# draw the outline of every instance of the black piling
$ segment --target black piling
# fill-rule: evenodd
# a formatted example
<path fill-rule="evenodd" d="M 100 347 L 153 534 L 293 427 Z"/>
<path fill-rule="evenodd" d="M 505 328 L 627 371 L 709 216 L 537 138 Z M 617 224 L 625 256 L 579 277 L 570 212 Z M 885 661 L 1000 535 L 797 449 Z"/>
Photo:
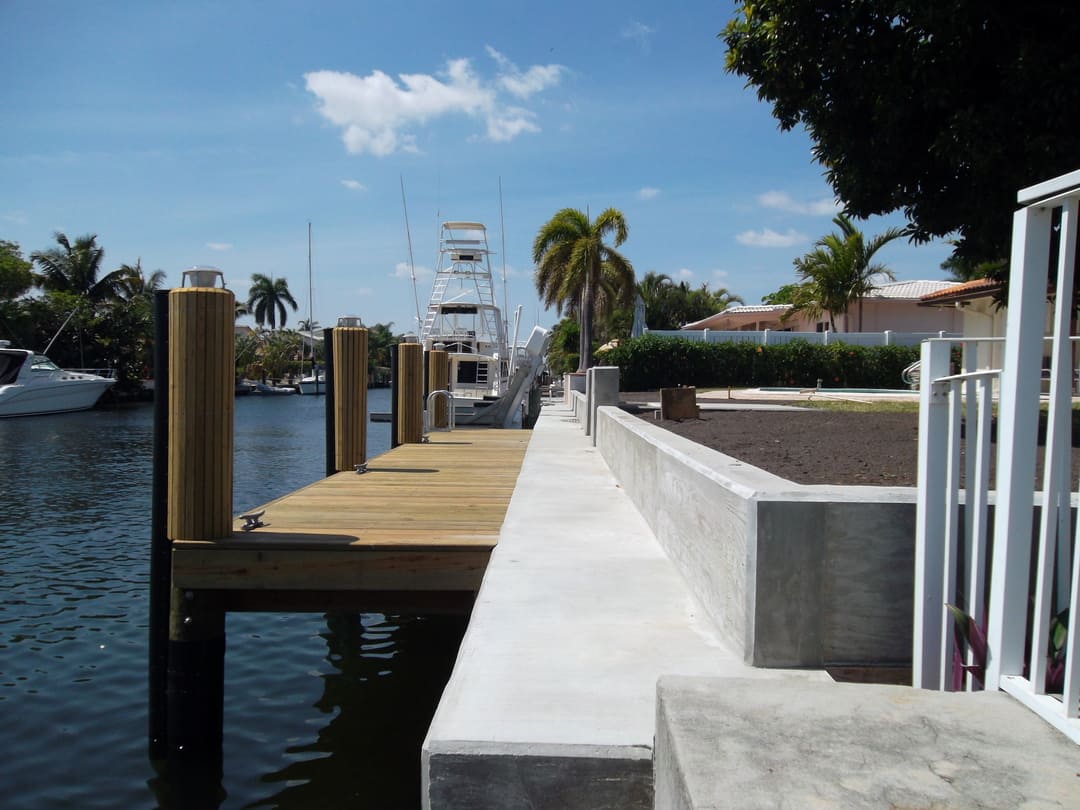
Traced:
<path fill-rule="evenodd" d="M 325 450 L 326 459 L 325 464 L 326 476 L 332 476 L 337 472 L 335 463 L 336 449 L 335 422 L 335 405 L 333 361 L 333 328 L 325 328 L 324 333 L 325 398 L 325 433 L 326 437 Z"/>
<path fill-rule="evenodd" d="M 167 535 L 168 461 L 168 402 L 169 358 L 168 290 L 155 292 L 153 305 L 154 321 L 153 378 L 154 383 L 152 492 L 148 652 L 149 702 L 148 712 L 149 732 L 149 755 L 152 760 L 164 760 L 167 754 L 168 726 L 167 693 L 168 645 L 171 575 L 171 545 Z"/>

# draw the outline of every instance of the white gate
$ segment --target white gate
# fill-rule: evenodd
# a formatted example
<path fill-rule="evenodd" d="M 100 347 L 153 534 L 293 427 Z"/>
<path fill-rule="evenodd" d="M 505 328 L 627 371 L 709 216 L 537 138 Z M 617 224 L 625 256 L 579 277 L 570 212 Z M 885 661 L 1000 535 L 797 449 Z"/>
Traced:
<path fill-rule="evenodd" d="M 1072 399 L 1075 361 L 1070 338 L 1073 312 L 1080 171 L 1020 191 L 1014 221 L 1005 345 L 1001 369 L 974 369 L 975 341 L 934 340 L 923 343 L 921 389 L 913 684 L 925 688 L 977 688 L 972 674 L 980 675 L 988 688 L 1001 688 L 1020 700 L 1073 739 L 1080 743 L 1080 663 L 1077 626 L 1080 622 L 1080 564 L 1072 508 L 1075 486 L 1071 473 Z M 989 460 L 993 391 L 998 387 L 996 493 L 990 491 Z M 1041 407 L 1045 412 L 1045 448 L 1042 479 L 1035 478 Z M 959 656 L 956 629 L 963 625 L 977 642 Z M 951 374 L 952 347 L 964 344 L 962 370 Z M 1055 303 L 1047 337 L 1048 291 Z M 988 530 L 995 493 L 992 539 Z M 1034 526 L 1035 506 L 1040 506 L 1038 526 Z M 1048 397 L 1039 395 L 1048 382 Z"/>

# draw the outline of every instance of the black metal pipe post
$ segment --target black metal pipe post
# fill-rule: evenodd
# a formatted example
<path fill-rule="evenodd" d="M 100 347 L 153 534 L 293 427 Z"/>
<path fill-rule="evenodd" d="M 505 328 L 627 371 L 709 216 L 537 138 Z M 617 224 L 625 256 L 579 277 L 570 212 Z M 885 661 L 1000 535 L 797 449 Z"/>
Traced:
<path fill-rule="evenodd" d="M 324 333 L 325 393 L 325 423 L 326 445 L 326 461 L 325 468 L 327 477 L 336 474 L 336 447 L 334 383 L 333 328 L 325 328 Z"/>
<path fill-rule="evenodd" d="M 390 345 L 389 350 L 391 377 L 391 418 L 390 441 L 390 449 L 397 447 L 399 443 L 398 428 L 398 399 L 400 384 L 400 378 L 398 366 L 398 353 L 396 345 Z"/>
<path fill-rule="evenodd" d="M 169 323 L 168 312 L 168 290 L 155 291 L 153 303 L 154 325 L 153 370 L 153 446 L 151 536 L 149 587 L 148 691 L 149 755 L 152 760 L 164 760 L 167 754 L 168 730 L 167 693 L 168 647 L 171 578 L 171 544 L 167 536 L 168 452 Z"/>

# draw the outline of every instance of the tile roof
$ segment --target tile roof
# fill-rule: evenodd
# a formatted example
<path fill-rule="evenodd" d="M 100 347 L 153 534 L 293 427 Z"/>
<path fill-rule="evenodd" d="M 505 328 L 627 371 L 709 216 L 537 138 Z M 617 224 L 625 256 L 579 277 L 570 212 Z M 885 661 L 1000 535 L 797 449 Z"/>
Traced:
<path fill-rule="evenodd" d="M 920 300 L 926 296 L 946 289 L 956 285 L 954 281 L 915 280 L 913 281 L 899 281 L 886 283 L 878 285 L 869 293 L 868 298 Z"/>
<path fill-rule="evenodd" d="M 981 278 L 958 284 L 954 284 L 944 289 L 924 295 L 920 300 L 924 303 L 942 303 L 990 296 L 999 291 L 1002 286 L 1001 282 L 985 278 Z"/>

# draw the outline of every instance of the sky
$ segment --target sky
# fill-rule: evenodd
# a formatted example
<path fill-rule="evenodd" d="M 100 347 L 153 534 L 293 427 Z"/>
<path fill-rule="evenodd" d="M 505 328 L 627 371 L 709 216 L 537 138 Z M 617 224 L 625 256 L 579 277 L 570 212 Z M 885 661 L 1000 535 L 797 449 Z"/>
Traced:
<path fill-rule="evenodd" d="M 640 277 L 652 270 L 696 287 L 725 288 L 751 305 L 796 277 L 792 263 L 832 229 L 837 206 L 805 132 L 783 132 L 742 78 L 725 72 L 721 33 L 735 6 L 726 2 L 655 3 L 624 0 L 472 3 L 245 1 L 0 0 L 0 25 L 7 33 L 0 63 L 0 239 L 17 242 L 25 255 L 54 246 L 54 234 L 96 234 L 105 251 L 104 270 L 140 261 L 144 271 L 164 270 L 170 287 L 180 284 L 182 270 L 202 264 L 222 269 L 227 286 L 245 300 L 252 273 L 286 278 L 300 309 L 287 315 L 290 326 L 309 315 L 325 327 L 343 316 L 360 316 L 365 324 L 392 323 L 395 333 L 416 331 L 417 299 L 422 310 L 430 292 L 440 220 L 471 220 L 487 224 L 501 301 L 503 273 L 510 311 L 522 306 L 523 328 L 556 323 L 556 313 L 542 308 L 532 281 L 531 244 L 540 226 L 561 208 L 622 211 L 630 236 L 620 248 Z M 948 244 L 913 245 L 899 239 L 877 254 L 900 280 L 942 279 Z M 897 214 L 856 224 L 869 236 L 906 222 Z"/>

